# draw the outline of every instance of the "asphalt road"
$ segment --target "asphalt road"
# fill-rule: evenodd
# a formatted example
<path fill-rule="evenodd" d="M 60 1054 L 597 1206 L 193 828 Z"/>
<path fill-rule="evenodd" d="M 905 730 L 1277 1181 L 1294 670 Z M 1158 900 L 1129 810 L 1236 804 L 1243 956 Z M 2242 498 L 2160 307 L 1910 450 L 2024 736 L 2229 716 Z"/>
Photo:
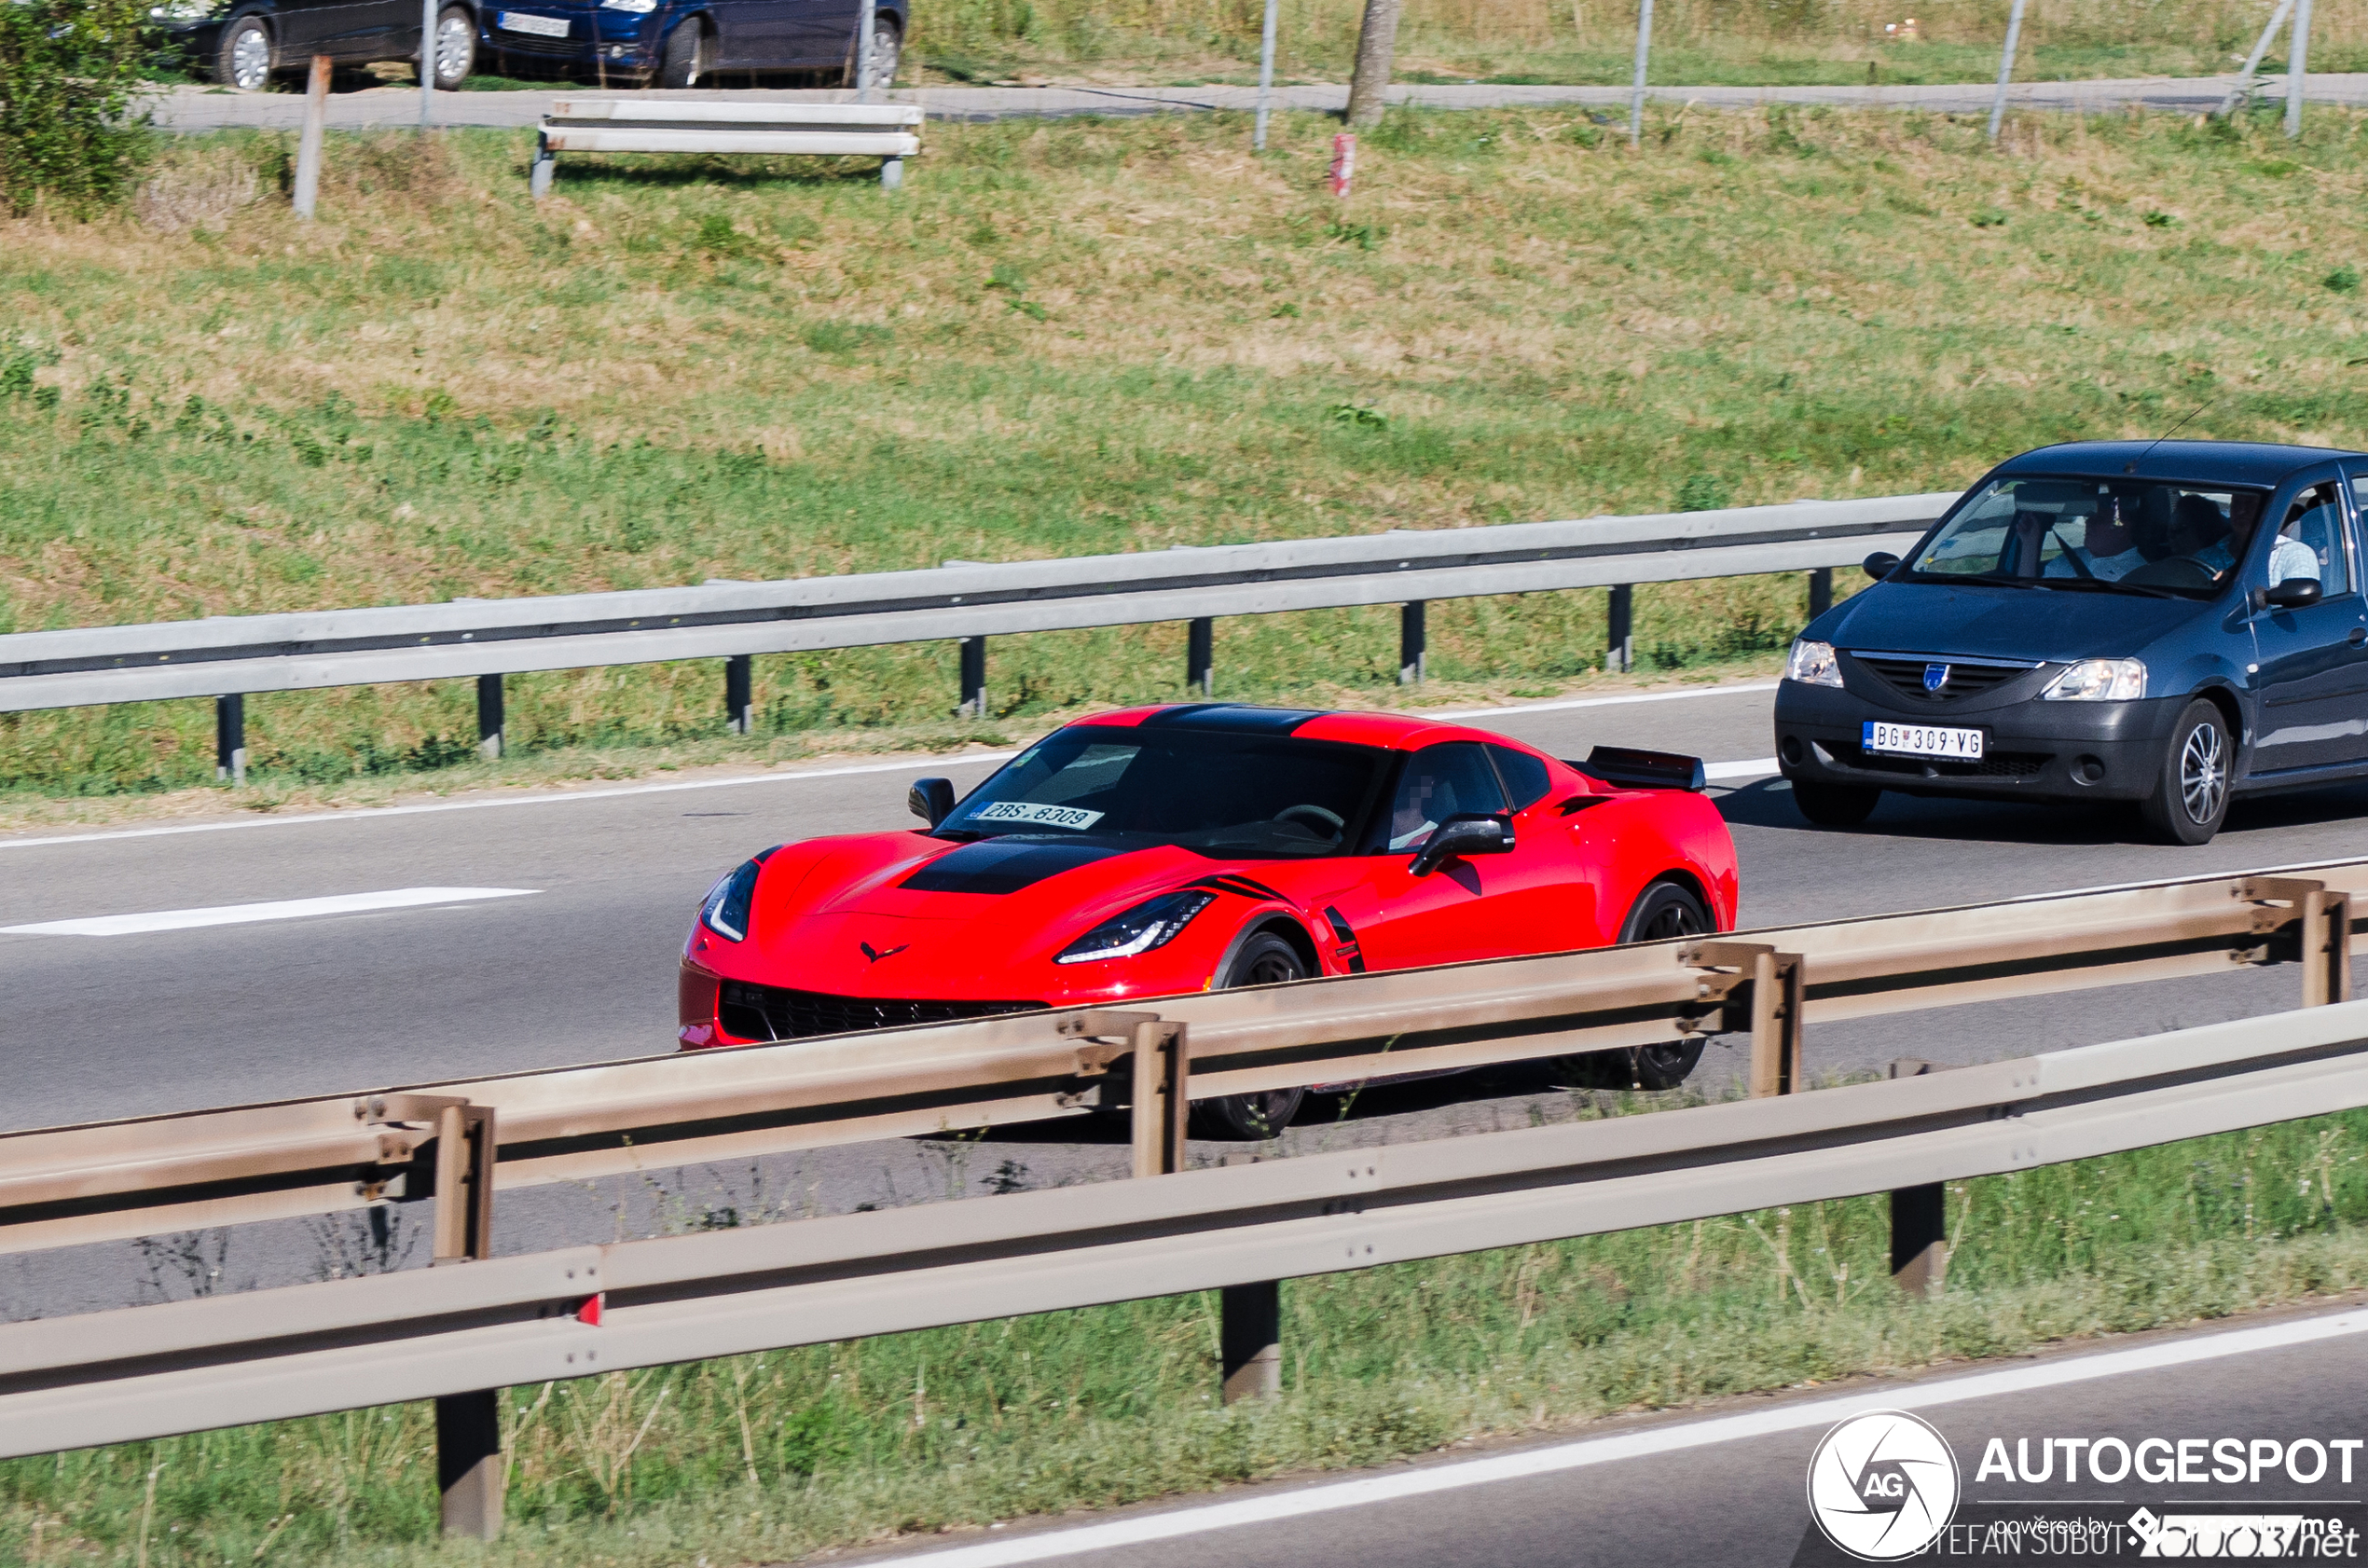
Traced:
<path fill-rule="evenodd" d="M 1245 87 L 939 87 L 893 89 L 883 98 L 922 105 L 931 118 L 965 120 L 1252 109 L 1256 89 Z M 1739 87 L 1657 86 L 1646 89 L 1654 100 L 1731 109 L 1770 103 L 1906 108 L 1956 114 L 1989 112 L 1993 83 L 1905 86 Z M 2235 78 L 2138 78 L 2013 84 L 2008 100 L 2014 107 L 2091 113 L 2140 107 L 2190 114 L 2216 108 Z M 296 129 L 301 121 L 303 96 L 295 92 L 244 92 L 186 85 L 158 93 L 148 103 L 159 127 L 179 131 L 230 127 Z M 1389 101 L 1436 108 L 1569 107 L 1626 108 L 1630 89 L 1600 86 L 1472 85 L 1395 85 Z M 559 96 L 580 98 L 596 89 L 558 86 L 549 89 L 439 94 L 434 111 L 437 124 L 513 128 L 535 125 Z M 327 122 L 333 130 L 400 129 L 419 123 L 417 88 L 378 87 L 332 93 Z M 806 90 L 739 88 L 636 92 L 636 99 L 836 102 L 852 96 L 843 89 Z M 2306 78 L 2306 102 L 2354 105 L 2368 101 L 2368 74 L 2313 74 Z M 1277 108 L 1337 114 L 1345 107 L 1346 85 L 1316 83 L 1276 88 Z M 2285 81 L 2272 76 L 2259 88 L 2263 97 L 2282 103 Z"/>
<path fill-rule="evenodd" d="M 2036 1463 L 2043 1439 L 2117 1437 L 2133 1450 L 2145 1439 L 2237 1438 L 2329 1442 L 2368 1437 L 2358 1391 L 2368 1367 L 2368 1314 L 2354 1307 L 2261 1319 L 2242 1327 L 2113 1340 L 2106 1349 L 1985 1363 L 1981 1370 L 1894 1380 L 1854 1380 L 1838 1397 L 1832 1389 L 1728 1400 L 1686 1415 L 1595 1423 L 1574 1437 L 1385 1468 L 1359 1477 L 1234 1489 L 1212 1500 L 1099 1514 L 1089 1523 L 971 1533 L 965 1543 L 859 1557 L 856 1563 L 929 1568 L 993 1568 L 1034 1561 L 1107 1568 L 1575 1568 L 1590 1564 L 1717 1563 L 1728 1568 L 1850 1561 L 1805 1539 L 1811 1528 L 1805 1487 L 1812 1452 L 1833 1424 L 1865 1410 L 1904 1408 L 1934 1424 L 1947 1440 L 1961 1477 L 1960 1525 L 2030 1518 L 2033 1501 L 2107 1525 L 2125 1524 L 2141 1506 L 2156 1516 L 2229 1506 L 2262 1513 L 2347 1514 L 2361 1527 L 2368 1464 L 2355 1464 L 2347 1485 L 2334 1462 L 2316 1484 L 2299 1485 L 2279 1467 L 2237 1482 L 2066 1481 L 2060 1448 L 2043 1484 L 1978 1477 L 1991 1439 Z M 2022 1550 L 2011 1556 L 2139 1556 L 2127 1536 L 2116 1553 Z"/>
<path fill-rule="evenodd" d="M 982 757 L 893 762 L 397 808 L 0 839 L 0 989 L 11 1001 L 0 1044 L 1 1131 L 614 1059 L 671 1049 L 675 962 L 697 901 L 718 874 L 758 847 L 814 834 L 905 826 L 904 786 L 926 772 L 975 781 L 995 761 Z M 1682 750 L 1706 757 L 1742 858 L 1744 927 L 1881 913 L 2356 854 L 2368 786 L 2237 806 L 2212 846 L 2184 850 L 2141 843 L 2127 812 L 1887 799 L 1863 831 L 1810 829 L 1769 771 L 1770 684 L 1504 708 L 1473 720 L 1572 756 L 1602 742 Z M 751 1219 L 895 1205 L 1123 1175 L 1127 1155 L 1115 1135 L 1083 1119 L 1010 1130 L 985 1141 L 907 1140 L 503 1196 L 496 1245 L 504 1252 L 665 1230 L 723 1207 Z M 1807 1056 L 1812 1074 L 1874 1068 L 1899 1055 L 1964 1063 L 2258 1013 L 2293 1005 L 2295 971 L 2278 969 L 1810 1029 Z M 396 1214 L 242 1231 L 226 1239 L 0 1259 L 0 1315 L 18 1316 L 406 1264 L 420 1245 Z M 1369 1091 L 1345 1119 L 1298 1126 L 1274 1148 L 1196 1143 L 1194 1160 L 1287 1156 L 1329 1147 L 1441 1137 L 1572 1115 L 1574 1097 L 1535 1069 Z M 336 901 L 418 888 L 457 890 L 397 907 L 193 928 L 135 918 L 116 934 L 28 932 L 7 928 L 269 902 Z M 1698 1077 L 1714 1086 L 1742 1070 L 1740 1042 L 1708 1049 Z"/>

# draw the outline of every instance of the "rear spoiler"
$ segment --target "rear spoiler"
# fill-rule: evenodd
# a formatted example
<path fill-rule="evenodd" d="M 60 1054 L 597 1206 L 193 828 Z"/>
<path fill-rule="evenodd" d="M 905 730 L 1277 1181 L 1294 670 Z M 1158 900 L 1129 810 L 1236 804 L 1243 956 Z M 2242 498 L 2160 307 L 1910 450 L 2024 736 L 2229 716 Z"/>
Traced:
<path fill-rule="evenodd" d="M 1617 747 L 1593 748 L 1585 762 L 1566 761 L 1566 765 L 1608 784 L 1626 789 L 1673 790 L 1700 792 L 1706 787 L 1705 766 L 1698 757 Z"/>

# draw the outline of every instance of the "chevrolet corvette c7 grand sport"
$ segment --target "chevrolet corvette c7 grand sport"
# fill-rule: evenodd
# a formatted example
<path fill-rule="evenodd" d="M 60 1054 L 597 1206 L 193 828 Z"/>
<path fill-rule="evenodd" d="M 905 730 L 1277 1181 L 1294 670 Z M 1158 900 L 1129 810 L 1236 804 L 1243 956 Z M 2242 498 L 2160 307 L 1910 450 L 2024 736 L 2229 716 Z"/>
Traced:
<path fill-rule="evenodd" d="M 1538 954 L 1733 928 L 1738 894 L 1735 849 L 1693 759 L 1598 748 L 1582 768 L 1489 732 L 1414 717 L 1191 704 L 1142 708 L 1080 720 L 1036 742 L 957 804 L 949 781 L 925 777 L 910 792 L 924 828 L 813 838 L 763 851 L 723 877 L 702 905 L 681 956 L 680 1044 L 702 1049 L 1390 969 Z M 1303 1090 L 1203 1101 L 1195 1115 L 1206 1134 L 1271 1137 L 1292 1119 Z M 1701 1050 L 1697 1039 L 1615 1053 L 1620 1081 L 1670 1088 L 1690 1072 Z"/>

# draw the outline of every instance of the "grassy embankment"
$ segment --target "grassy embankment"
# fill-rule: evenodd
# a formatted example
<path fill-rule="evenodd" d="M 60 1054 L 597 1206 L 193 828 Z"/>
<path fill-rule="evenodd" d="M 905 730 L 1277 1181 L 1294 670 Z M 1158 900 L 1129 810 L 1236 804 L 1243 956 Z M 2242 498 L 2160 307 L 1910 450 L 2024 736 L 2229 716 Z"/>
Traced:
<path fill-rule="evenodd" d="M 420 1405 L 0 1465 L 0 1560 L 37 1568 L 145 1562 L 151 1568 L 452 1563 L 733 1568 L 886 1535 L 1108 1505 L 1295 1470 L 1355 1466 L 1487 1436 L 1563 1426 L 1601 1414 L 2018 1351 L 2058 1339 L 2164 1326 L 2368 1286 L 2367 1114 L 2353 1114 L 1951 1186 L 1948 1225 L 1958 1243 L 1945 1300 L 1908 1303 L 1888 1284 L 1886 1204 L 1864 1198 L 1287 1284 L 1284 1398 L 1271 1409 L 1216 1407 L 1214 1299 L 1191 1296 L 511 1391 L 505 1423 L 514 1465 L 508 1539 L 491 1550 L 434 1542 L 433 1422 Z"/>
<path fill-rule="evenodd" d="M 320 223 L 300 227 L 268 198 L 288 145 L 235 135 L 174 142 L 139 217 L 7 223 L 1 253 L 0 628 L 803 574 L 1935 488 L 1966 481 L 2001 454 L 2059 437 L 2156 433 L 2209 399 L 2194 433 L 2358 444 L 2360 118 L 2317 113 L 2300 147 L 2262 128 L 2033 117 L 1991 152 L 1973 123 L 1929 117 L 1668 113 L 1640 156 L 1577 112 L 1399 116 L 1370 138 L 1353 200 L 1321 193 L 1329 121 L 1286 117 L 1268 158 L 1252 158 L 1239 119 L 943 126 L 902 197 L 884 199 L 860 169 L 578 160 L 540 210 L 525 199 L 523 136 L 333 138 Z M 1022 734 L 1080 706 L 1176 695 L 1181 626 L 998 640 L 988 724 L 949 724 L 953 650 L 941 644 L 759 660 L 760 736 L 726 740 L 712 663 L 515 678 L 511 778 Z M 257 805 L 418 777 L 477 781 L 469 682 L 257 697 L 249 706 Z M 190 702 L 0 720 L 0 772 L 13 801 L 180 789 L 211 780 L 211 707 Z M 1435 606 L 1432 697 L 1543 695 L 1587 680 L 1602 655 L 1604 595 L 1590 591 Z M 1217 642 L 1221 694 L 1325 702 L 1395 702 L 1396 616 L 1386 609 L 1225 621 Z M 1638 596 L 1643 667 L 1667 679 L 1768 667 L 1799 621 L 1798 577 L 1647 587 Z"/>
<path fill-rule="evenodd" d="M 1921 6 L 1907 0 L 1783 0 L 1748 7 L 1734 0 L 1661 0 L 1656 7 L 1652 81 L 1675 84 L 1812 84 L 1963 82 L 1994 78 L 2010 0 Z M 943 0 L 918 12 L 915 51 L 938 78 L 1254 81 L 1263 9 L 1260 0 Z M 1408 0 L 1400 35 L 1401 80 L 1625 83 L 1631 78 L 1636 0 Z M 2268 6 L 2232 0 L 2040 0 L 2027 10 L 2017 71 L 2026 79 L 2212 74 L 2233 70 L 2266 18 Z M 1363 0 L 1281 0 L 1278 34 L 1281 71 L 1293 77 L 1341 80 L 1349 73 Z M 2313 68 L 2355 71 L 2368 62 L 2368 5 L 2334 0 L 2315 10 Z"/>

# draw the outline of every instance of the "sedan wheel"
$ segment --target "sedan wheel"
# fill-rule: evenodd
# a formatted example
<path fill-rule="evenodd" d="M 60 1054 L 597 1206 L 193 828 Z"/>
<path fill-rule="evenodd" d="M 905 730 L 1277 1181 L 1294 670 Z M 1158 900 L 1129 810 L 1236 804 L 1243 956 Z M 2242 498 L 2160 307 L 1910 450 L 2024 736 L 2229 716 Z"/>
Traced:
<path fill-rule="evenodd" d="M 223 35 L 213 74 L 219 82 L 241 90 L 260 90 L 268 85 L 271 68 L 271 42 L 267 25 L 259 17 L 248 16 L 234 23 Z"/>
<path fill-rule="evenodd" d="M 458 89 L 473 72 L 476 37 L 476 29 L 467 11 L 457 7 L 442 11 L 437 20 L 434 56 L 435 88 L 446 90 Z"/>
<path fill-rule="evenodd" d="M 1202 1136 L 1241 1140 L 1263 1140 L 1278 1137 L 1295 1117 L 1305 1097 L 1305 1089 L 1296 1087 L 1255 1093 L 1222 1096 L 1194 1103 L 1192 1118 Z M 1281 983 L 1304 978 L 1307 971 L 1295 949 L 1282 938 L 1268 931 L 1247 941 L 1218 983 L 1222 988 Z"/>
<path fill-rule="evenodd" d="M 1660 1091 L 1677 1088 L 1698 1065 L 1704 1045 L 1700 1036 L 1683 1039 L 1564 1058 L 1558 1064 L 1570 1081 L 1581 1087 Z M 1665 940 L 1707 933 L 1714 928 L 1706 909 L 1694 894 L 1678 884 L 1659 881 L 1647 888 L 1631 909 L 1621 929 L 1621 944 Z"/>
<path fill-rule="evenodd" d="M 2228 805 L 2234 746 L 2220 708 L 2210 700 L 2198 699 L 2191 703 L 2174 726 L 2155 786 L 2141 805 L 2141 812 L 2154 833 L 2170 843 L 2184 846 L 2208 844 L 2223 825 Z"/>
<path fill-rule="evenodd" d="M 876 18 L 871 57 L 871 82 L 874 87 L 885 89 L 893 84 L 901 58 L 901 37 L 894 22 L 888 18 Z M 849 82 L 850 86 L 860 84 L 859 76 Z"/>

